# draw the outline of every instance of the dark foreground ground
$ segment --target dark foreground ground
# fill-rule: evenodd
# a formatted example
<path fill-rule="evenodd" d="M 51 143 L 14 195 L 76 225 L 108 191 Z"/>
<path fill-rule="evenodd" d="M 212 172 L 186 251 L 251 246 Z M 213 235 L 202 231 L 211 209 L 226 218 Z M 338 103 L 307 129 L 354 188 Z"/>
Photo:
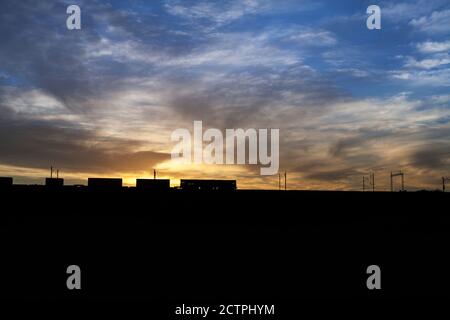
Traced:
<path fill-rule="evenodd" d="M 450 194 L 436 192 L 398 193 L 309 192 L 289 191 L 184 192 L 180 190 L 165 192 L 140 192 L 134 189 L 115 191 L 90 191 L 86 188 L 47 189 L 43 187 L 17 187 L 0 191 L 1 295 L 8 298 L 46 301 L 55 299 L 63 303 L 79 302 L 102 303 L 106 301 L 137 300 L 150 306 L 149 313 L 158 312 L 162 319 L 173 313 L 174 307 L 183 304 L 197 305 L 228 304 L 276 304 L 277 315 L 295 312 L 299 302 L 308 299 L 339 299 L 354 298 L 365 303 L 393 298 L 445 298 L 450 296 L 449 230 Z M 82 290 L 71 291 L 66 288 L 66 268 L 73 264 L 80 265 L 82 272 Z M 381 291 L 371 291 L 366 288 L 366 268 L 373 263 L 381 268 Z"/>

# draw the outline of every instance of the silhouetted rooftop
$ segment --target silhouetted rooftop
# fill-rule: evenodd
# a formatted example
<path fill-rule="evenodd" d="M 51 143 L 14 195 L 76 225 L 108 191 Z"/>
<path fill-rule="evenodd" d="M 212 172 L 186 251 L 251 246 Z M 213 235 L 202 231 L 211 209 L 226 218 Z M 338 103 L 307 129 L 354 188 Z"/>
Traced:
<path fill-rule="evenodd" d="M 121 188 L 122 186 L 122 179 L 120 178 L 88 178 L 88 187 L 99 188 Z"/>
<path fill-rule="evenodd" d="M 13 184 L 13 178 L 11 177 L 0 177 L 0 187 L 5 187 L 12 186 Z"/>

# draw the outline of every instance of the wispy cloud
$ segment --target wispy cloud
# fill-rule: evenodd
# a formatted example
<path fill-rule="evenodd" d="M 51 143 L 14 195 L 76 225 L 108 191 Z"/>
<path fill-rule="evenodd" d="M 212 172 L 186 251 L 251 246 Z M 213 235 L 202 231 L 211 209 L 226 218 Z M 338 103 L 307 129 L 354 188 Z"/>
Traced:
<path fill-rule="evenodd" d="M 448 54 L 444 54 L 442 55 L 436 55 L 432 58 L 425 59 L 421 60 L 417 60 L 411 57 L 407 57 L 407 60 L 405 64 L 405 67 L 411 68 L 430 69 L 445 65 L 450 64 L 450 58 Z"/>
<path fill-rule="evenodd" d="M 425 53 L 435 53 L 439 52 L 450 51 L 450 40 L 446 41 L 438 42 L 428 41 L 417 44 L 417 47 L 420 52 Z"/>
<path fill-rule="evenodd" d="M 383 17 L 390 19 L 397 22 L 406 21 L 410 21 L 413 19 L 417 19 L 432 12 L 437 10 L 446 4 L 446 0 L 413 0 L 409 1 L 385 1 L 381 3 Z"/>
<path fill-rule="evenodd" d="M 423 16 L 419 18 L 416 18 L 410 21 L 410 25 L 419 29 L 420 31 L 430 33 L 449 33 L 448 26 L 450 23 L 450 10 L 444 10 L 440 11 L 435 11 L 431 14 L 427 16 Z"/>
<path fill-rule="evenodd" d="M 281 132 L 281 167 L 290 172 L 290 184 L 298 188 L 349 189 L 359 187 L 360 175 L 372 170 L 405 168 L 414 172 L 413 184 L 431 186 L 426 173 L 443 174 L 448 168 L 449 109 L 447 92 L 450 82 L 447 30 L 445 2 L 436 0 L 382 3 L 383 13 L 395 27 L 383 26 L 382 34 L 368 31 L 360 7 L 347 4 L 337 7 L 335 1 L 171 1 L 123 4 L 82 1 L 83 27 L 79 33 L 65 30 L 65 1 L 6 1 L 0 16 L 0 60 L 0 168 L 3 173 L 16 169 L 22 180 L 29 173 L 32 182 L 42 170 L 53 164 L 77 179 L 86 174 L 108 174 L 139 177 L 155 166 L 168 177 L 181 178 L 187 169 L 193 177 L 202 177 L 206 171 L 212 177 L 242 178 L 246 187 L 276 186 L 276 181 L 259 177 L 256 169 L 248 166 L 225 167 L 207 166 L 199 168 L 174 166 L 169 160 L 171 130 L 182 127 L 190 128 L 194 120 L 202 120 L 205 127 L 228 128 L 279 128 Z M 353 19 L 336 19 L 335 8 Z"/>
<path fill-rule="evenodd" d="M 174 15 L 189 19 L 206 19 L 215 23 L 216 26 L 220 26 L 241 18 L 246 15 L 255 14 L 270 9 L 269 1 L 254 0 L 234 1 L 223 2 L 200 1 L 192 3 L 187 3 L 184 1 L 167 1 L 165 5 L 166 10 L 171 14 Z"/>

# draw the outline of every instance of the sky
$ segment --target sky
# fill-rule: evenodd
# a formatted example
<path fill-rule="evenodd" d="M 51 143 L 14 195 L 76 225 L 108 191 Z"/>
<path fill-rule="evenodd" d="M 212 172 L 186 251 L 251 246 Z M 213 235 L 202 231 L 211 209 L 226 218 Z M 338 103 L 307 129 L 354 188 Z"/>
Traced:
<path fill-rule="evenodd" d="M 289 189 L 361 190 L 363 176 L 375 172 L 377 190 L 389 189 L 389 172 L 403 170 L 408 190 L 441 188 L 441 177 L 450 174 L 450 6 L 449 0 L 367 1 L 270 0 L 190 1 L 169 0 L 161 1 L 22 1 L 2 0 L 0 4 L 0 176 L 13 176 L 17 183 L 41 184 L 52 166 L 58 168 L 67 183 L 86 183 L 87 177 L 122 177 L 126 185 L 134 185 L 136 178 L 153 177 L 153 169 L 157 169 L 158 177 L 172 179 L 176 185 L 179 178 L 237 179 L 239 188 L 278 189 L 278 176 L 261 176 L 258 165 L 179 165 L 171 161 L 170 153 L 174 145 L 170 138 L 176 128 L 192 128 L 195 120 L 203 121 L 203 128 L 280 128 L 280 172 L 287 172 Z M 366 27 L 367 7 L 373 3 L 381 7 L 381 30 L 370 30 Z M 68 30 L 66 8 L 74 3 L 81 8 L 81 30 Z"/>

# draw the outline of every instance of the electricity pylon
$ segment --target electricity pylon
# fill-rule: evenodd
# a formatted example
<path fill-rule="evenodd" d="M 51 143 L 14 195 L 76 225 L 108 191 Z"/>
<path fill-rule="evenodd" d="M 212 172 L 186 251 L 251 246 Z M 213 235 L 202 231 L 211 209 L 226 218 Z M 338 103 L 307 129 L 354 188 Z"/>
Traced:
<path fill-rule="evenodd" d="M 374 193 L 375 189 L 375 175 L 376 174 L 372 173 L 367 177 L 368 176 L 363 176 L 363 192 L 367 191 L 366 190 L 366 179 L 368 182 L 368 184 L 372 186 L 372 190 Z"/>
<path fill-rule="evenodd" d="M 404 191 L 404 173 L 401 171 L 400 171 L 396 173 L 392 173 L 391 171 L 390 180 L 391 192 L 393 192 L 393 178 L 398 176 L 402 176 L 401 177 L 402 186 L 401 191 Z"/>

